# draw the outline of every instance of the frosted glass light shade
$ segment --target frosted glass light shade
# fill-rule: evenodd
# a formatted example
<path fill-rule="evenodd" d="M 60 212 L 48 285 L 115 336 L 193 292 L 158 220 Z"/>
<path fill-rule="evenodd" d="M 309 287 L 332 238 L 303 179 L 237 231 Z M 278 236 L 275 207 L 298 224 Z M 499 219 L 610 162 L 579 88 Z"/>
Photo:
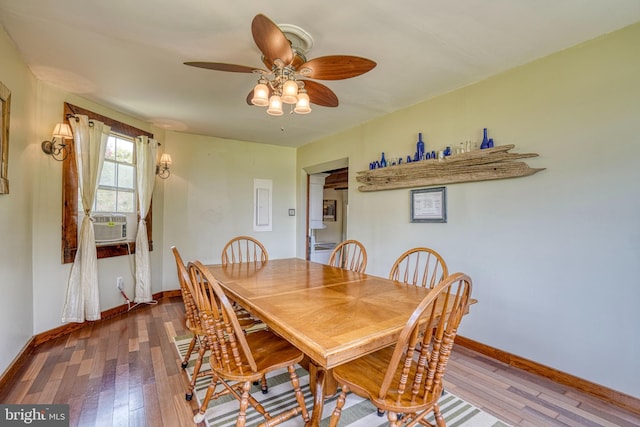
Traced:
<path fill-rule="evenodd" d="M 251 100 L 251 104 L 258 106 L 265 106 L 269 105 L 269 100 L 268 96 L 270 91 L 266 85 L 262 83 L 258 83 L 254 88 L 253 97 Z"/>
<path fill-rule="evenodd" d="M 306 92 L 302 92 L 298 94 L 298 101 L 295 108 L 294 109 L 295 112 L 299 114 L 307 114 L 311 112 L 310 104 L 310 100 L 308 95 Z"/>
<path fill-rule="evenodd" d="M 289 104 L 296 104 L 297 100 L 298 91 L 298 87 L 297 83 L 293 80 L 287 80 L 284 84 L 282 90 L 282 102 Z"/>
<path fill-rule="evenodd" d="M 267 110 L 267 113 L 271 115 L 278 116 L 282 115 L 283 113 L 282 106 L 282 102 L 280 96 L 276 95 L 273 95 L 269 100 L 269 106 Z"/>

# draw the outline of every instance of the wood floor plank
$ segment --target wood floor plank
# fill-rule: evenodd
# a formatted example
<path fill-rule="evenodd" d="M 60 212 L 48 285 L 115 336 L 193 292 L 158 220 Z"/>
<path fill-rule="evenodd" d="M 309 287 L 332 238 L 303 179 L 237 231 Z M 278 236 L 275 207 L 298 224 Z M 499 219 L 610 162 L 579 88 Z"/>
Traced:
<path fill-rule="evenodd" d="M 150 383 L 143 386 L 144 396 L 144 400 L 145 420 L 148 425 L 157 426 L 161 426 L 165 425 L 162 420 L 161 410 L 155 383 Z"/>
<path fill-rule="evenodd" d="M 99 393 L 98 404 L 96 418 L 96 427 L 110 427 L 114 426 L 113 420 L 114 406 L 113 404 L 114 400 L 115 394 L 114 390 L 107 390 Z"/>
<path fill-rule="evenodd" d="M 180 297 L 163 300 L 159 305 L 143 305 L 106 321 L 91 323 L 67 335 L 39 345 L 21 373 L 10 386 L 5 403 L 68 403 L 70 407 L 70 425 L 82 427 L 101 425 L 165 427 L 194 426 L 192 418 L 197 409 L 195 400 L 188 402 L 183 398 L 188 382 L 173 343 L 173 336 L 185 334 L 183 305 Z M 455 346 L 444 379 L 446 389 L 515 427 L 614 425 L 624 427 L 640 427 L 640 416 L 569 387 L 555 383 L 546 378 L 521 370 L 462 347 Z"/>
<path fill-rule="evenodd" d="M 29 380 L 33 381 L 40 373 L 48 357 L 48 353 L 43 352 L 35 354 L 30 363 L 23 377 L 24 380 Z"/>

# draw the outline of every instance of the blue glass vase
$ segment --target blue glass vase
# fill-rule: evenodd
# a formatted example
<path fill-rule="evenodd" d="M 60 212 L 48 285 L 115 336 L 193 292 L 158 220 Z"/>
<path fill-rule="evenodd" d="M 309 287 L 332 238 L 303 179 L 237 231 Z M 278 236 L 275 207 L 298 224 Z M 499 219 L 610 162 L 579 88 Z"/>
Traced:
<path fill-rule="evenodd" d="M 380 167 L 386 167 L 387 165 L 387 161 L 386 161 L 384 152 L 382 152 L 382 154 L 380 162 Z"/>
<path fill-rule="evenodd" d="M 480 147 L 480 149 L 484 149 L 489 148 L 489 141 L 487 133 L 487 128 L 484 128 L 483 131 L 483 138 L 482 143 Z"/>
<path fill-rule="evenodd" d="M 422 140 L 422 133 L 419 133 L 418 136 L 417 148 L 418 160 L 422 160 L 424 159 L 425 149 L 424 143 Z"/>

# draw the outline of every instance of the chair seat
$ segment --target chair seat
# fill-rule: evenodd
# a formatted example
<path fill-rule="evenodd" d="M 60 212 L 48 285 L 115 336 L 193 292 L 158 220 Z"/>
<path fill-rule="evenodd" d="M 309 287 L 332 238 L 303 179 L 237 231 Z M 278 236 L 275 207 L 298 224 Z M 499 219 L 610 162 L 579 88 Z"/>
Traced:
<path fill-rule="evenodd" d="M 401 396 L 399 402 L 397 393 L 391 390 L 383 400 L 378 397 L 379 391 L 395 348 L 391 346 L 334 368 L 333 374 L 336 381 L 342 384 L 347 384 L 351 391 L 357 395 L 367 398 L 377 407 L 383 410 L 391 410 L 395 412 L 419 412 L 430 408 L 440 397 L 442 389 L 435 390 L 436 393 L 423 400 L 423 389 L 419 393 L 415 402 L 407 397 L 407 393 Z M 393 383 L 399 382 L 403 367 L 399 365 L 395 372 Z M 410 369 L 409 378 L 413 377 L 418 363 L 414 363 Z"/>
<path fill-rule="evenodd" d="M 252 348 L 252 352 L 258 371 L 252 372 L 247 361 L 243 359 L 242 368 L 236 367 L 229 369 L 229 367 L 212 366 L 220 377 L 226 380 L 237 381 L 255 381 L 261 379 L 263 375 L 271 371 L 289 366 L 300 362 L 303 358 L 303 353 L 282 338 L 267 330 L 261 330 L 246 335 L 247 344 Z M 213 359 L 209 360 L 214 363 Z"/>

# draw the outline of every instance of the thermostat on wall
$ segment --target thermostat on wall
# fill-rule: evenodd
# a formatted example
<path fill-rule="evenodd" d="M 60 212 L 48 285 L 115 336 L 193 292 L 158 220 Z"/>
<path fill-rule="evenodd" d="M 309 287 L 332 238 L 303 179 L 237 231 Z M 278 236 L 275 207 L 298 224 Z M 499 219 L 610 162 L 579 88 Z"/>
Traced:
<path fill-rule="evenodd" d="M 289 209 L 288 211 L 288 215 L 291 216 L 295 216 L 295 209 Z"/>

